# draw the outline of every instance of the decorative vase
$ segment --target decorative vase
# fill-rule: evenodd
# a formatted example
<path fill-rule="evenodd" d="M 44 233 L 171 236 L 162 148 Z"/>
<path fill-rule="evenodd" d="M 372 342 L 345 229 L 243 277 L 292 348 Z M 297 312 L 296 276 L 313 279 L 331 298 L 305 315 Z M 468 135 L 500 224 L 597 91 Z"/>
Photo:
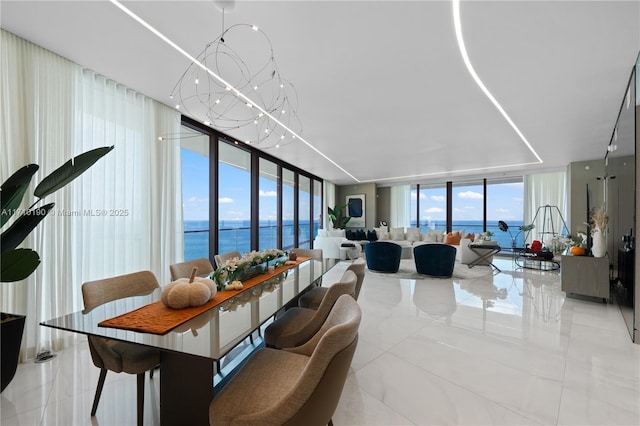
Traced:
<path fill-rule="evenodd" d="M 592 246 L 591 251 L 594 257 L 604 257 L 606 253 L 606 240 L 603 232 L 600 228 L 596 227 L 592 233 Z"/>
<path fill-rule="evenodd" d="M 22 315 L 17 315 L 2 313 L 0 327 L 0 340 L 2 348 L 1 365 L 1 370 L 0 374 L 1 382 L 1 387 L 0 392 L 3 391 L 12 380 L 16 372 L 19 359 L 20 348 L 25 322 L 26 316 Z"/>

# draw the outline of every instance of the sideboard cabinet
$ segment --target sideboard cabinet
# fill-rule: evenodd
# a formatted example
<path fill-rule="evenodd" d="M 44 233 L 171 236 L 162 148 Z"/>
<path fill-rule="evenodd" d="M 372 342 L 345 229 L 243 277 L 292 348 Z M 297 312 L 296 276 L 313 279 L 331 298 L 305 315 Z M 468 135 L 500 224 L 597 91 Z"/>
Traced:
<path fill-rule="evenodd" d="M 606 302 L 610 296 L 609 271 L 609 262 L 608 257 L 572 256 L 567 256 L 563 255 L 561 258 L 561 288 L 565 293 L 570 294 L 600 298 Z"/>

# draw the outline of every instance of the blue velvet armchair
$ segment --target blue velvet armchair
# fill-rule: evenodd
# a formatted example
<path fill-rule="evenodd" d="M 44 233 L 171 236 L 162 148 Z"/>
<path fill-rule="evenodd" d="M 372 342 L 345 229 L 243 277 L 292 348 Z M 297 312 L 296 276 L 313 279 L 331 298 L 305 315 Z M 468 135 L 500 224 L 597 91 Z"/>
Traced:
<path fill-rule="evenodd" d="M 391 242 L 381 241 L 374 241 L 365 245 L 365 254 L 367 266 L 369 270 L 381 272 L 398 272 L 402 251 L 402 247 L 399 245 Z"/>
<path fill-rule="evenodd" d="M 420 274 L 441 277 L 451 277 L 454 269 L 456 256 L 456 248 L 449 244 L 423 244 L 414 247 L 414 258 L 416 267 L 416 271 Z"/>

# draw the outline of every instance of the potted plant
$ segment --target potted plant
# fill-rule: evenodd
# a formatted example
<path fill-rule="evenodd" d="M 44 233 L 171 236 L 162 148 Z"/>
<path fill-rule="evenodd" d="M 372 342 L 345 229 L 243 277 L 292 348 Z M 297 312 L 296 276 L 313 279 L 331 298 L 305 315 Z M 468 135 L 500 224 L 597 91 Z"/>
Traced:
<path fill-rule="evenodd" d="M 40 167 L 34 163 L 21 168 L 8 178 L 0 187 L 0 230 L 15 216 L 15 220 L 0 234 L 0 282 L 13 282 L 25 279 L 34 272 L 40 263 L 40 257 L 36 251 L 28 248 L 17 248 L 54 207 L 54 203 L 38 206 L 45 197 L 57 191 L 82 174 L 96 162 L 114 148 L 114 146 L 98 148 L 79 155 L 65 163 L 43 179 L 35 188 L 34 195 L 37 199 L 25 210 L 19 209 L 32 178 Z M 19 352 L 26 316 L 4 313 L 0 313 L 0 344 L 2 348 L 0 385 L 2 392 L 13 378 L 15 374 L 19 357 Z"/>
<path fill-rule="evenodd" d="M 348 203 L 343 205 L 332 208 L 328 207 L 328 213 L 334 229 L 344 229 L 347 223 L 350 221 L 351 217 L 344 215 L 344 210 L 348 207 Z"/>

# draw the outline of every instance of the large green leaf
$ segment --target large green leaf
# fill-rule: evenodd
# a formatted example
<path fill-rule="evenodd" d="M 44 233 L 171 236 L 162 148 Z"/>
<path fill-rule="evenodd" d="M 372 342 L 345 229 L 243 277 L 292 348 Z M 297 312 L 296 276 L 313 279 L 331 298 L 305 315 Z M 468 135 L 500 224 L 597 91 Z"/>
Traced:
<path fill-rule="evenodd" d="M 40 167 L 35 164 L 30 164 L 19 169 L 4 182 L 0 188 L 0 229 L 14 215 L 21 202 L 33 176 Z"/>
<path fill-rule="evenodd" d="M 0 254 L 0 282 L 12 282 L 22 280 L 26 278 L 37 268 L 40 263 L 40 257 L 36 251 L 29 249 L 16 249 Z"/>
<path fill-rule="evenodd" d="M 40 207 L 31 209 L 17 219 L 0 237 L 0 253 L 4 253 L 15 249 L 44 218 L 54 206 L 54 203 L 50 203 Z"/>
<path fill-rule="evenodd" d="M 39 183 L 33 194 L 40 199 L 60 189 L 83 173 L 102 157 L 113 150 L 114 146 L 109 147 L 103 147 L 94 149 L 81 154 L 63 164 L 63 165 L 47 176 Z"/>

